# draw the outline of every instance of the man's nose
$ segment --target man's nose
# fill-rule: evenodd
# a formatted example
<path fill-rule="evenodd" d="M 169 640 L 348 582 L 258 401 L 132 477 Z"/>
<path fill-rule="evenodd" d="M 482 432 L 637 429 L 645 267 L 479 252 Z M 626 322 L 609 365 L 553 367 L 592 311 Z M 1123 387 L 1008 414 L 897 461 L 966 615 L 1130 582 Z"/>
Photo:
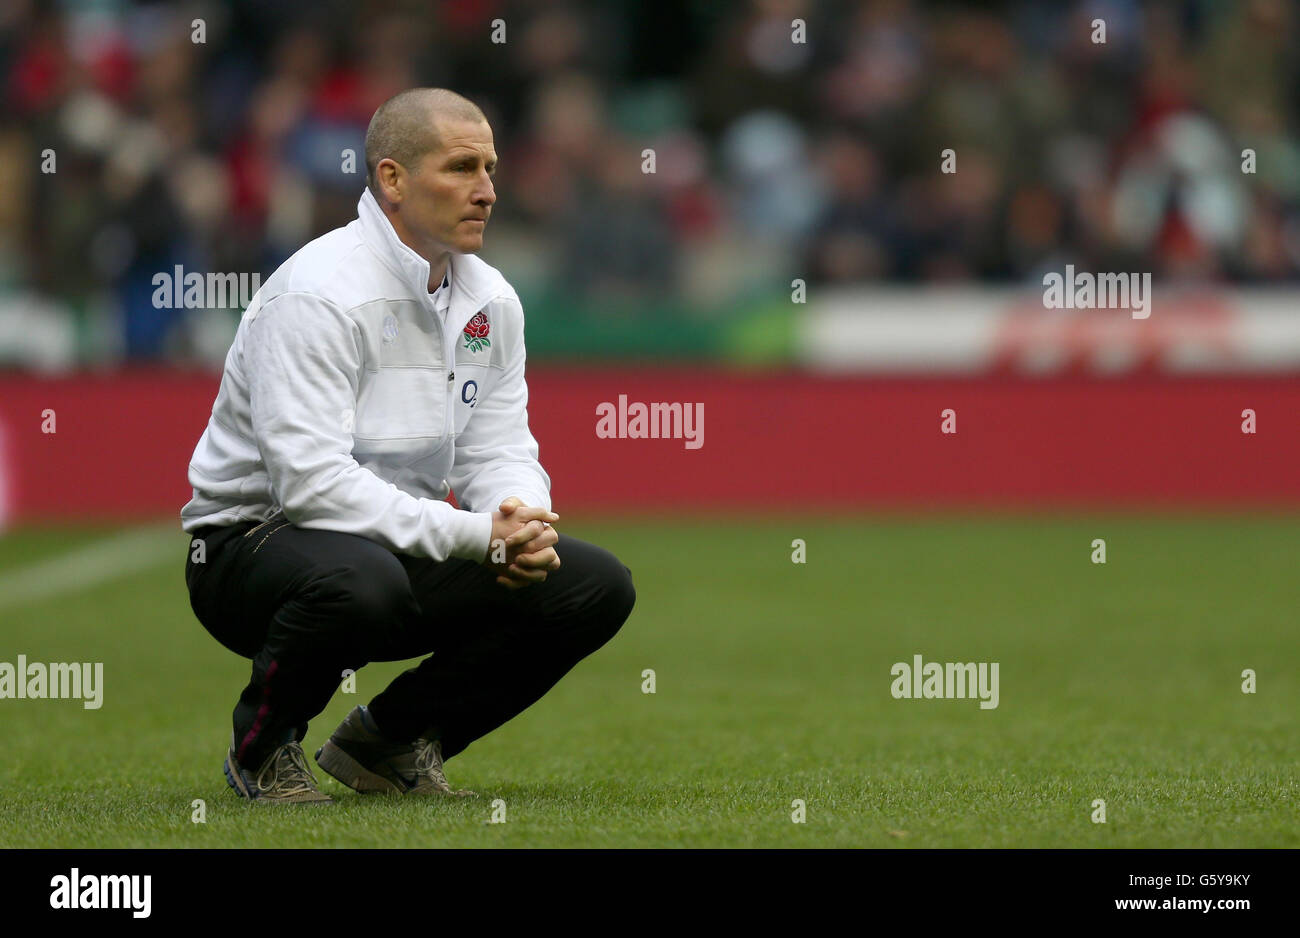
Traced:
<path fill-rule="evenodd" d="M 490 176 L 485 171 L 480 178 L 480 182 L 475 191 L 474 198 L 475 203 L 480 203 L 489 206 L 493 205 L 496 200 L 495 190 Z"/>

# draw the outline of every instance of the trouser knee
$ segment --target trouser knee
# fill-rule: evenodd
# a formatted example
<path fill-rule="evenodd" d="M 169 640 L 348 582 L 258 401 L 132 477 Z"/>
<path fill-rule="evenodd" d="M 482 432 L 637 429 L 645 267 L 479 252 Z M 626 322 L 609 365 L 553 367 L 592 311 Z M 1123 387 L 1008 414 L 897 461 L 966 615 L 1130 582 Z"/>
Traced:
<path fill-rule="evenodd" d="M 630 615 L 636 600 L 636 594 L 630 570 L 611 554 L 606 554 L 607 560 L 591 573 L 596 586 L 593 596 L 581 617 L 583 642 L 589 652 L 604 645 L 618 633 Z"/>

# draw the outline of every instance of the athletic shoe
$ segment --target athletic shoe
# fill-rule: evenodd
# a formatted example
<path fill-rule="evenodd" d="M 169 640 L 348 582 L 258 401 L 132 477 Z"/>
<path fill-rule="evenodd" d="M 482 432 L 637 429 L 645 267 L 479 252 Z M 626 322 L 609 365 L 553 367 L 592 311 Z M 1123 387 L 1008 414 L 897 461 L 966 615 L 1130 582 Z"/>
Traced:
<path fill-rule="evenodd" d="M 318 766 L 345 785 L 361 793 L 385 793 L 471 797 L 474 791 L 453 790 L 443 773 L 443 764 L 440 741 L 422 737 L 411 743 L 395 743 L 370 730 L 363 719 L 363 707 L 359 706 L 351 711 L 323 746 L 315 754 Z"/>
<path fill-rule="evenodd" d="M 255 773 L 241 767 L 236 758 L 234 738 L 225 762 L 224 771 L 228 783 L 240 797 L 264 804 L 279 804 L 298 803 L 321 804 L 333 803 L 333 798 L 319 790 L 315 778 L 309 769 L 300 742 L 291 741 L 274 750 Z"/>

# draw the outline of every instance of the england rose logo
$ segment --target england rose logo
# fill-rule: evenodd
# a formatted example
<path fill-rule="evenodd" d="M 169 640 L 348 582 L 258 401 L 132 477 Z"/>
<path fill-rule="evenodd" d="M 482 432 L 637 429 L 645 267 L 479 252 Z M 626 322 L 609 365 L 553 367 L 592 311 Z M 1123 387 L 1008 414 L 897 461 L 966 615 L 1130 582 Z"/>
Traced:
<path fill-rule="evenodd" d="M 465 343 L 466 348 L 475 353 L 479 352 L 482 348 L 491 346 L 488 338 L 490 327 L 484 312 L 480 311 L 467 324 L 464 329 Z"/>

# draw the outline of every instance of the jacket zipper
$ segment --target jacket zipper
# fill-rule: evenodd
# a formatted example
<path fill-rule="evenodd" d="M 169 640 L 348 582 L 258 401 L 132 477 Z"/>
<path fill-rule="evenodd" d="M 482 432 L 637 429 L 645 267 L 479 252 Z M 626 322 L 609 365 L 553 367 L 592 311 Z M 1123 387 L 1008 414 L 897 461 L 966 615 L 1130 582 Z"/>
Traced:
<path fill-rule="evenodd" d="M 446 338 L 446 331 L 443 326 L 442 318 L 431 302 L 427 302 L 425 307 L 431 310 L 435 326 L 438 330 L 444 353 L 444 363 L 448 369 L 448 375 L 446 388 L 444 392 L 446 396 L 444 411 L 444 422 L 442 430 L 442 440 L 444 446 L 449 436 L 452 423 L 454 400 L 454 348 L 448 349 Z"/>

